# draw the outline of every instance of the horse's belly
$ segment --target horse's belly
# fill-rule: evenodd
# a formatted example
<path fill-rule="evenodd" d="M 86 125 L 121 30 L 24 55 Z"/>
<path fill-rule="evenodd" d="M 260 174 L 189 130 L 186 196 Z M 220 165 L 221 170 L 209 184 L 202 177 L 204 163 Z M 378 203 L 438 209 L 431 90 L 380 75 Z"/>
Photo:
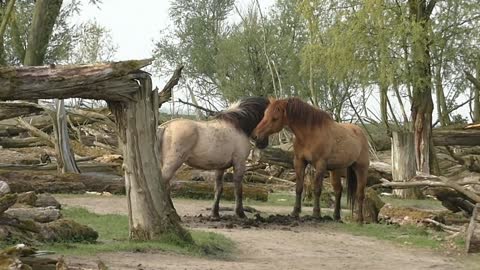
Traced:
<path fill-rule="evenodd" d="M 186 162 L 186 164 L 192 167 L 200 169 L 209 170 L 222 169 L 226 169 L 232 166 L 232 162 L 231 158 L 226 158 L 220 159 L 210 156 L 191 156 Z"/>

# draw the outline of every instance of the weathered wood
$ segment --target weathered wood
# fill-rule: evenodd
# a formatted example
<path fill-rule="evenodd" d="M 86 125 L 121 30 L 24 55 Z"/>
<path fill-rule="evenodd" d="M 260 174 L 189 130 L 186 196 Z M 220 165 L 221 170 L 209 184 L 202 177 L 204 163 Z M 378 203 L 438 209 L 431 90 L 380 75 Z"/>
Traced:
<path fill-rule="evenodd" d="M 56 103 L 56 111 L 54 120 L 55 147 L 57 159 L 57 170 L 62 173 L 81 173 L 75 161 L 74 154 L 71 148 L 70 143 L 67 124 L 66 113 L 63 99 L 57 99 L 55 103 Z"/>
<path fill-rule="evenodd" d="M 281 184 L 290 186 L 294 186 L 295 182 L 268 175 L 261 174 L 253 171 L 248 171 L 245 173 L 244 180 L 247 182 L 251 182 L 269 184 L 275 183 L 276 184 Z"/>
<path fill-rule="evenodd" d="M 472 146 L 478 146 L 480 143 L 480 130 L 471 129 L 469 130 L 455 130 L 443 129 L 434 130 L 432 137 L 435 146 L 455 145 Z"/>
<path fill-rule="evenodd" d="M 0 137 L 0 146 L 3 148 L 27 148 L 29 147 L 44 146 L 48 144 L 43 140 L 37 137 L 17 138 Z"/>
<path fill-rule="evenodd" d="M 6 194 L 0 197 L 0 214 L 5 212 L 7 210 L 17 202 L 17 195 L 15 194 Z"/>
<path fill-rule="evenodd" d="M 134 80 L 145 75 L 137 70 L 148 65 L 152 62 L 152 58 L 143 60 L 134 60 L 101 64 L 69 66 L 60 66 L 52 67 L 48 66 L 32 67 L 4 67 L 0 68 L 0 100 L 50 99 L 58 98 L 61 99 L 77 97 L 80 98 L 99 99 L 128 102 L 134 100 L 134 95 L 139 89 L 139 84 Z"/>
<path fill-rule="evenodd" d="M 381 209 L 385 204 L 380 198 L 375 190 L 371 188 L 367 188 L 365 192 L 365 198 L 363 208 L 364 214 L 364 218 L 365 222 L 370 223 L 378 223 L 378 216 L 380 212 Z"/>
<path fill-rule="evenodd" d="M 473 211 L 471 219 L 468 228 L 466 232 L 466 249 L 467 253 L 479 253 L 480 251 L 480 213 L 479 215 L 480 209 L 480 203 L 477 203 Z"/>
<path fill-rule="evenodd" d="M 50 173 L 34 171 L 2 171 L 0 173 L 0 179 L 8 183 L 12 192 L 17 193 L 32 191 L 39 193 L 84 193 L 85 191 L 108 192 L 115 194 L 125 194 L 125 183 L 122 178 L 117 176 L 101 175 L 71 174 L 59 174 L 55 172 Z"/>
<path fill-rule="evenodd" d="M 86 173 L 92 172 L 97 173 L 120 174 L 119 170 L 121 169 L 121 165 L 117 163 L 79 163 L 78 165 L 81 170 Z M 34 171 L 32 170 L 44 172 L 50 171 L 57 170 L 57 164 L 26 165 L 22 164 L 4 164 L 0 163 L 0 170 L 6 170 L 29 171 Z"/>
<path fill-rule="evenodd" d="M 394 131 L 392 134 L 392 150 L 391 154 L 392 164 L 392 180 L 395 182 L 401 182 L 410 181 L 416 174 L 415 146 L 414 141 L 414 136 L 413 132 L 403 131 Z M 415 198 L 421 197 L 421 193 L 419 189 L 412 188 L 410 189 L 394 189 L 393 194 L 402 198 Z"/>
<path fill-rule="evenodd" d="M 116 117 L 117 128 L 123 151 L 127 201 L 129 221 L 130 239 L 143 240 L 157 239 L 166 234 L 173 234 L 187 241 L 193 241 L 189 233 L 179 223 L 180 219 L 174 208 L 173 203 L 170 197 L 169 185 L 162 177 L 162 173 L 159 167 L 161 156 L 159 142 L 156 133 L 158 125 L 158 91 L 152 91 L 151 79 L 145 72 L 139 80 L 141 88 L 136 95 L 136 102 L 121 103 L 115 102 L 107 102 L 110 108 Z"/>
<path fill-rule="evenodd" d="M 12 217 L 22 220 L 26 221 L 31 220 L 42 223 L 52 222 L 61 218 L 61 214 L 59 209 L 39 207 L 33 208 L 11 208 L 5 211 L 5 213 Z"/>
<path fill-rule="evenodd" d="M 205 181 L 175 181 L 171 183 L 171 188 L 172 196 L 177 197 L 184 197 L 198 199 L 214 199 L 214 183 Z M 246 199 L 246 198 L 259 201 L 268 201 L 268 189 L 262 186 L 256 185 L 243 185 L 243 198 Z M 229 200 L 235 200 L 234 191 L 234 187 L 233 183 L 224 183 L 222 197 L 222 199 Z"/>
<path fill-rule="evenodd" d="M 376 161 L 371 161 L 369 167 L 367 181 L 367 185 L 370 186 L 384 182 L 382 180 L 382 179 L 386 179 L 390 181 L 392 181 L 393 177 L 392 176 L 392 166 L 389 164 L 384 162 Z"/>
<path fill-rule="evenodd" d="M 269 147 L 259 151 L 259 160 L 260 162 L 264 162 L 270 164 L 281 166 L 286 168 L 293 169 L 293 149 L 290 151 L 286 151 L 278 147 L 273 147 L 269 146 Z"/>
<path fill-rule="evenodd" d="M 162 90 L 159 94 L 159 108 L 164 103 L 169 101 L 171 99 L 173 87 L 177 85 L 179 80 L 181 77 L 181 73 L 184 67 L 185 66 L 181 65 L 176 68 L 176 69 L 169 80 L 165 85 Z"/>
<path fill-rule="evenodd" d="M 23 102 L 0 102 L 0 120 L 8 119 L 16 117 L 21 116 L 27 115 L 35 113 L 39 113 L 44 109 L 37 105 L 38 104 L 34 104 Z"/>

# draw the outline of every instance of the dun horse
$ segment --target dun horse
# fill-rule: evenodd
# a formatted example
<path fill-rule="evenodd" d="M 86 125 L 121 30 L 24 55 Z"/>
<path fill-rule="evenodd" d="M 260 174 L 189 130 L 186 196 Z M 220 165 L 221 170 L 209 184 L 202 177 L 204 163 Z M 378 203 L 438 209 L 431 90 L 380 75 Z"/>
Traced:
<path fill-rule="evenodd" d="M 212 213 L 212 217 L 219 217 L 219 203 L 223 188 L 223 176 L 226 169 L 233 166 L 234 170 L 233 176 L 235 200 L 236 199 L 235 212 L 238 217 L 245 217 L 242 200 L 242 182 L 246 167 L 246 160 L 250 152 L 251 146 L 249 139 L 254 129 L 261 120 L 269 101 L 265 98 L 259 97 L 248 97 L 234 104 L 228 109 L 218 114 L 211 121 L 197 121 L 185 119 L 175 119 L 161 125 L 156 132 L 161 143 L 162 163 L 162 175 L 169 182 L 174 174 L 183 163 L 195 168 L 207 170 L 215 170 L 215 193 Z M 268 144 L 268 137 L 261 140 L 256 140 L 256 147 L 265 148 Z"/>
<path fill-rule="evenodd" d="M 254 131 L 254 137 L 260 140 L 266 138 L 271 134 L 278 132 L 285 126 L 289 127 L 295 135 L 294 148 L 294 164 L 296 175 L 296 200 L 292 215 L 298 216 L 301 211 L 301 196 L 303 191 L 305 168 L 309 162 L 316 170 L 314 185 L 314 200 L 313 217 L 320 217 L 320 207 L 319 202 L 324 176 L 327 170 L 331 170 L 331 180 L 335 193 L 335 199 L 334 220 L 340 220 L 340 203 L 342 191 L 342 186 L 340 177 L 347 168 L 347 200 L 354 212 L 355 198 L 358 204 L 357 221 L 363 224 L 363 204 L 369 164 L 368 141 L 363 131 L 357 125 L 335 122 L 327 112 L 320 110 L 297 98 L 290 98 L 276 100 L 272 99 L 265 112 L 264 117 Z"/>

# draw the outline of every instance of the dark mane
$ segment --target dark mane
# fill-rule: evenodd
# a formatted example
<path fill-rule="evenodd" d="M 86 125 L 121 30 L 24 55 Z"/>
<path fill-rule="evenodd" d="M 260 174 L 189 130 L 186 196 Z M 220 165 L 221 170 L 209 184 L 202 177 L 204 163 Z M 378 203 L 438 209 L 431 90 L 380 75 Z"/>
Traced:
<path fill-rule="evenodd" d="M 214 118 L 215 119 L 225 121 L 232 124 L 233 126 L 242 131 L 249 137 L 253 131 L 258 124 L 262 119 L 264 115 L 264 112 L 269 103 L 269 99 L 262 97 L 248 97 L 239 101 L 237 105 L 224 111 L 218 113 Z"/>
<path fill-rule="evenodd" d="M 303 125 L 312 126 L 314 125 L 319 126 L 327 122 L 333 121 L 332 116 L 327 112 L 320 109 L 316 108 L 309 104 L 296 97 L 287 98 L 286 113 L 288 120 L 294 122 L 299 123 Z"/>

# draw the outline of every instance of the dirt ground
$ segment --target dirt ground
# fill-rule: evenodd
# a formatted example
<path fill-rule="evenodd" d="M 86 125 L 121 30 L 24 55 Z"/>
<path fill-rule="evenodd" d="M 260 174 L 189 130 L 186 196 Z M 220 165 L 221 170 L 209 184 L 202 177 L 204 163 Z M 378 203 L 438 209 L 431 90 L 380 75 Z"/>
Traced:
<path fill-rule="evenodd" d="M 387 242 L 365 237 L 354 236 L 323 227 L 303 225 L 287 230 L 280 228 L 235 227 L 231 229 L 221 227 L 216 229 L 191 222 L 193 216 L 210 214 L 206 208 L 210 206 L 209 202 L 178 199 L 174 201 L 178 213 L 184 218 L 186 225 L 191 228 L 221 233 L 233 240 L 237 245 L 237 252 L 232 260 L 225 260 L 191 257 L 163 252 L 144 253 L 126 252 L 99 254 L 94 258 L 78 257 L 67 256 L 68 262 L 81 265 L 85 262 L 94 262 L 98 257 L 112 269 L 248 269 L 370 269 L 410 269 L 475 269 L 466 266 L 456 258 L 447 256 L 428 250 L 402 247 Z M 126 200 L 122 197 L 112 197 L 58 196 L 59 201 L 66 206 L 80 206 L 99 214 L 111 213 L 126 214 Z M 256 209 L 265 212 L 285 214 L 291 211 L 290 207 L 274 206 L 255 206 Z M 232 206 L 229 202 L 224 202 L 221 206 Z M 312 211 L 307 206 L 303 211 Z M 222 215 L 232 214 L 228 212 L 221 212 Z M 83 266 L 90 266 L 95 269 L 94 264 Z"/>

